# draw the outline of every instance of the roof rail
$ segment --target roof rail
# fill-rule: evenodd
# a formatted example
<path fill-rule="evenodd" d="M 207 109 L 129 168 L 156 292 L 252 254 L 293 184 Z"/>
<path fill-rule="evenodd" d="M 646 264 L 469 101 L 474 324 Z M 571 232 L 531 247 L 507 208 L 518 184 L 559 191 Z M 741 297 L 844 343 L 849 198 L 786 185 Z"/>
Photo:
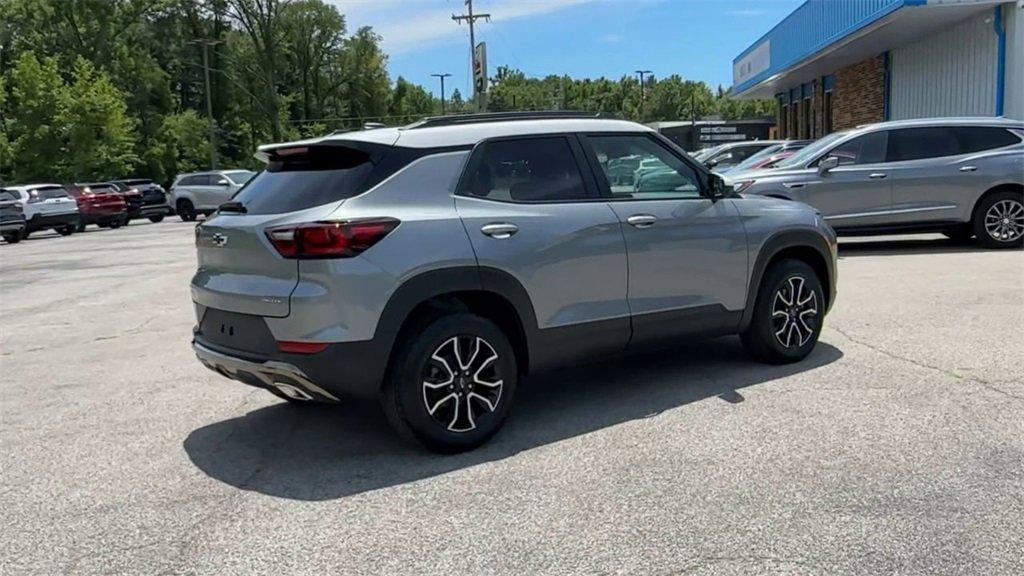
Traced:
<path fill-rule="evenodd" d="M 591 119 L 606 117 L 596 112 L 557 110 L 555 111 L 524 111 L 462 114 L 442 116 L 428 117 L 405 127 L 405 129 L 413 129 L 442 126 L 446 126 L 492 122 L 547 119 L 566 119 L 570 118 Z"/>

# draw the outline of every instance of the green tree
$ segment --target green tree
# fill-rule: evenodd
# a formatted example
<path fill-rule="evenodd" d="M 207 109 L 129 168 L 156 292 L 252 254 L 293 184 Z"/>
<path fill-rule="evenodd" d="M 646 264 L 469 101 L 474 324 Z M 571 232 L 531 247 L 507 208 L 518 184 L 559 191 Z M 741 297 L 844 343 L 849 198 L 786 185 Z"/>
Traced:
<path fill-rule="evenodd" d="M 160 167 L 160 173 L 152 176 L 163 181 L 170 181 L 177 173 L 196 171 L 206 168 L 209 162 L 210 144 L 208 136 L 208 121 L 193 110 L 186 110 L 182 112 L 165 116 L 160 130 L 161 138 L 159 144 L 153 149 L 154 159 Z"/>
<path fill-rule="evenodd" d="M 64 89 L 56 61 L 52 58 L 38 59 L 33 52 L 23 52 L 18 58 L 11 75 L 11 90 L 12 114 L 9 120 L 9 148 L 13 161 L 10 171 L 14 181 L 54 180 L 54 167 L 62 165 L 64 158 L 63 137 L 58 117 Z"/>

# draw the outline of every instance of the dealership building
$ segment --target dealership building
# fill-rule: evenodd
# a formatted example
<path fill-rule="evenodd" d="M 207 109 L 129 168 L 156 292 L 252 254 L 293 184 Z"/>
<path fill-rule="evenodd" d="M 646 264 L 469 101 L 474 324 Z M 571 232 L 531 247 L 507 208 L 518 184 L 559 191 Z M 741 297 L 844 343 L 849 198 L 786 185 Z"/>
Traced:
<path fill-rule="evenodd" d="M 808 0 L 733 60 L 733 94 L 740 98 L 775 98 L 779 138 L 816 138 L 833 131 L 885 120 L 946 116 L 1004 116 L 1024 120 L 1024 1 L 956 0 Z"/>

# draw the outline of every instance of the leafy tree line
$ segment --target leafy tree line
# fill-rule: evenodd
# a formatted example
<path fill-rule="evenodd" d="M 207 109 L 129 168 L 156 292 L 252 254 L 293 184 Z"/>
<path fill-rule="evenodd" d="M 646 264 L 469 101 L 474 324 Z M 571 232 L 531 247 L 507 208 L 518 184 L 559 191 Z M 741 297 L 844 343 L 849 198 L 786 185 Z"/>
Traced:
<path fill-rule="evenodd" d="M 142 175 L 167 183 L 179 172 L 210 168 L 211 148 L 215 146 L 220 167 L 254 166 L 253 151 L 258 144 L 321 135 L 334 130 L 357 128 L 368 120 L 400 125 L 440 111 L 440 104 L 424 88 L 401 77 L 391 81 L 379 36 L 366 26 L 350 33 L 343 14 L 323 0 L 0 0 L 0 182 L 83 181 Z M 491 82 L 489 110 L 580 109 L 640 120 L 673 120 L 718 113 L 727 118 L 771 113 L 771 103 L 734 101 L 720 87 L 716 94 L 705 84 L 672 76 L 647 82 L 643 89 L 630 75 L 618 79 L 529 78 L 519 71 L 500 66 Z M 211 143 L 204 69 L 204 42 L 210 74 L 210 94 L 215 140 Z M 456 89 L 446 106 L 449 113 L 472 112 L 472 108 Z"/>

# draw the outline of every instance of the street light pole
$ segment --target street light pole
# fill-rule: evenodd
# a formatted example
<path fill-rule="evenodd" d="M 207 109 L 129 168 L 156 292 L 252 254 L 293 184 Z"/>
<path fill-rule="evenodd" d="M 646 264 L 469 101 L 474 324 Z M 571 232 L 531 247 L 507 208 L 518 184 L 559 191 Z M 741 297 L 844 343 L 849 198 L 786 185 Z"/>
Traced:
<path fill-rule="evenodd" d="M 210 157 L 211 169 L 217 169 L 217 155 L 216 128 L 212 110 L 212 99 L 210 83 L 210 72 L 208 51 L 209 47 L 224 42 L 221 40 L 201 39 L 190 42 L 201 44 L 203 51 L 203 62 L 205 82 L 206 102 L 210 133 Z"/>
<path fill-rule="evenodd" d="M 640 106 L 640 119 L 642 122 L 643 116 L 645 99 L 644 76 L 653 74 L 652 70 L 636 70 L 635 73 L 639 76 L 640 88 L 641 101 Z"/>
<path fill-rule="evenodd" d="M 445 106 L 446 102 L 445 97 L 445 78 L 452 75 L 448 73 L 443 73 L 439 74 L 435 73 L 430 76 L 439 78 L 440 82 L 441 116 L 445 115 Z"/>

